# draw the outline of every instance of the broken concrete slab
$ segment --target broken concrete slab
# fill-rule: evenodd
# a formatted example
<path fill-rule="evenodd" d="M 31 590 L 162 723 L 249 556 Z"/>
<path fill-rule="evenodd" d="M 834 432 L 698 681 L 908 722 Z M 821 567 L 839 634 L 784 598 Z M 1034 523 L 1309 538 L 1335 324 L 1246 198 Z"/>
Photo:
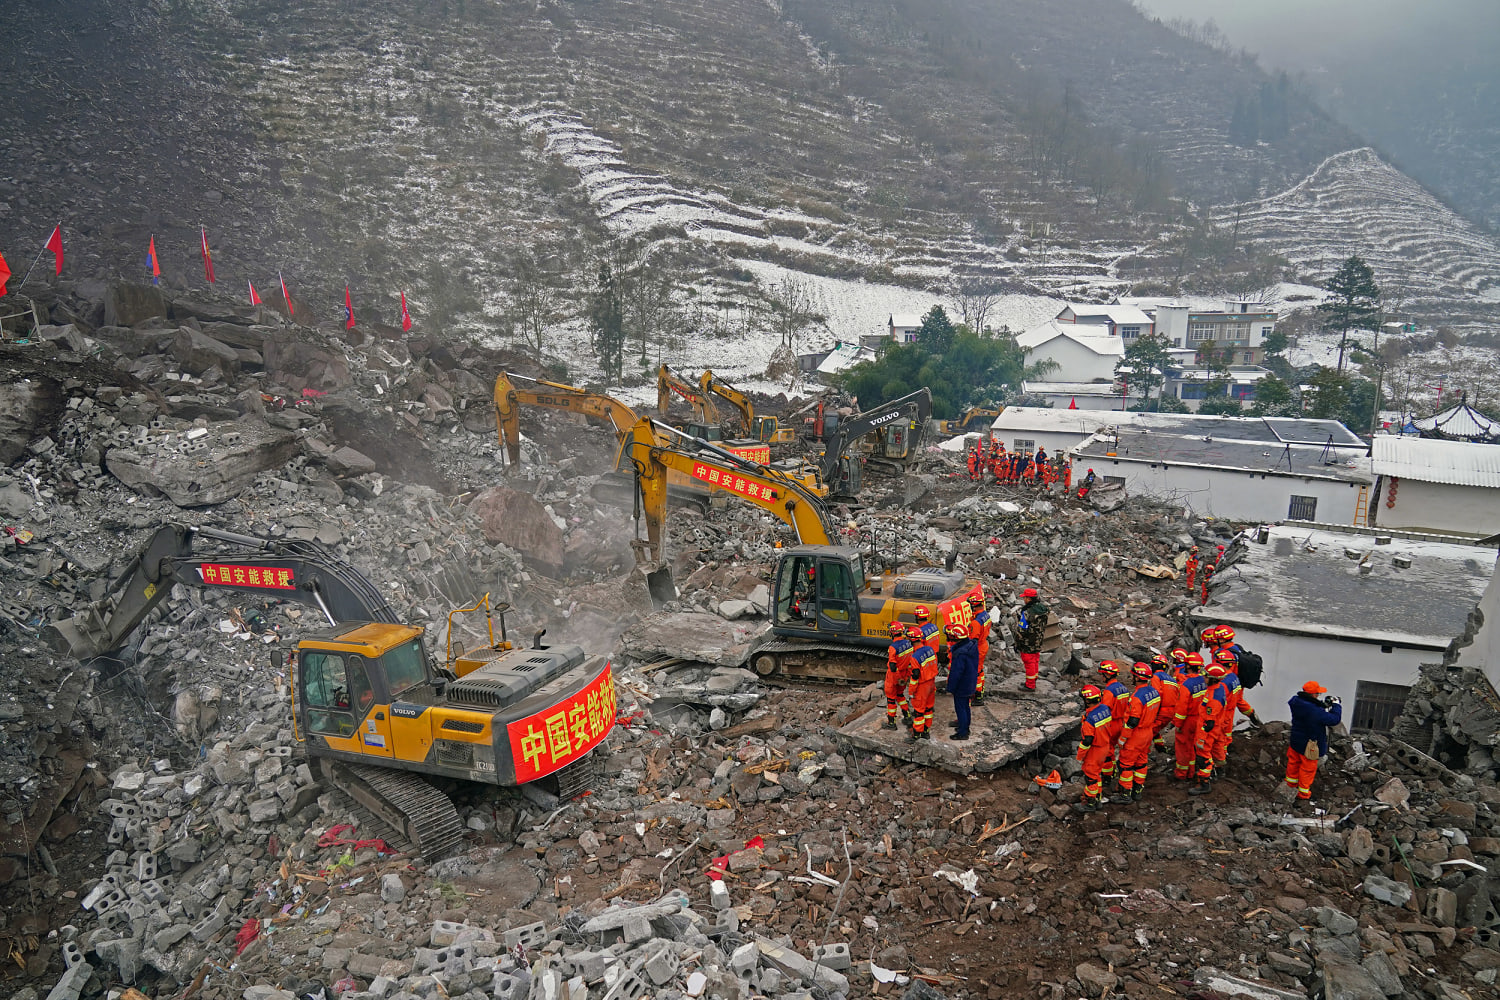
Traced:
<path fill-rule="evenodd" d="M 908 740 L 905 728 L 886 729 L 886 713 L 883 700 L 873 704 L 870 710 L 840 729 L 838 734 L 857 747 L 960 774 L 989 773 L 1034 752 L 1079 724 L 1083 704 L 1075 693 L 1043 699 L 1006 695 L 988 695 L 984 704 L 971 707 L 971 731 L 969 741 L 952 741 L 949 722 L 955 718 L 951 696 L 937 695 L 931 739 Z"/>
<path fill-rule="evenodd" d="M 527 563 L 550 575 L 561 573 L 564 562 L 564 533 L 543 505 L 532 497 L 504 486 L 495 486 L 477 494 L 470 507 L 481 519 L 485 536 L 490 542 L 503 544 L 524 553 Z"/>
<path fill-rule="evenodd" d="M 763 625 L 744 625 L 728 622 L 718 616 L 702 612 L 657 612 L 646 617 L 626 629 L 621 638 L 622 653 L 632 660 L 645 663 L 672 658 L 727 667 L 742 667 L 769 632 Z"/>
<path fill-rule="evenodd" d="M 1196 971 L 1193 981 L 1194 985 L 1206 990 L 1229 997 L 1246 997 L 1252 1000 L 1306 1000 L 1307 992 L 1301 989 L 1293 990 L 1277 986 L 1263 980 L 1229 974 L 1211 966 L 1205 966 Z"/>
<path fill-rule="evenodd" d="M 165 496 L 179 507 L 196 507 L 218 504 L 239 496 L 260 473 L 284 465 L 299 449 L 294 433 L 273 427 L 260 420 L 248 418 L 237 422 L 213 424 L 194 440 L 145 440 L 139 445 L 109 449 L 105 456 L 106 469 L 131 489 L 148 496 Z"/>

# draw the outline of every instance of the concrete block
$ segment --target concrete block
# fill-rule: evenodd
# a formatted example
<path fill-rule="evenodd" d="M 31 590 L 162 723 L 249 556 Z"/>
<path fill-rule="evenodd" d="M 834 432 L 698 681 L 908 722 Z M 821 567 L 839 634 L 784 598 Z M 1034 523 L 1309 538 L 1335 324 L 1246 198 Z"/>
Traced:
<path fill-rule="evenodd" d="M 1425 914 L 1433 923 L 1443 927 L 1456 927 L 1458 904 L 1458 896 L 1451 890 L 1439 887 L 1435 887 L 1428 890 Z"/>
<path fill-rule="evenodd" d="M 1405 883 L 1396 881 L 1377 874 L 1369 874 L 1364 881 L 1363 887 L 1366 894 L 1377 900 L 1398 907 L 1405 906 L 1412 896 L 1412 888 Z"/>
<path fill-rule="evenodd" d="M 84 958 L 82 952 L 76 942 L 69 941 L 64 943 L 60 950 L 61 956 L 64 962 L 65 968 L 70 969 L 84 962 Z"/>
<path fill-rule="evenodd" d="M 157 856 L 150 851 L 137 857 L 135 867 L 135 877 L 142 882 L 153 880 L 157 878 L 158 866 Z"/>
<path fill-rule="evenodd" d="M 47 996 L 45 1000 L 78 1000 L 83 989 L 93 970 L 87 962 L 68 968 Z"/>
<path fill-rule="evenodd" d="M 538 922 L 509 929 L 503 933 L 503 942 L 508 950 L 514 950 L 518 945 L 528 950 L 532 950 L 538 948 L 546 942 L 550 936 L 547 932 L 545 923 Z"/>
<path fill-rule="evenodd" d="M 740 927 L 740 918 L 738 912 L 731 907 L 719 911 L 716 916 L 715 927 L 722 931 L 737 933 Z"/>
<path fill-rule="evenodd" d="M 439 948 L 463 941 L 494 941 L 493 933 L 487 929 L 473 926 L 465 923 L 439 920 L 434 920 L 430 934 L 430 944 L 435 948 Z"/>
<path fill-rule="evenodd" d="M 730 957 L 730 966 L 737 976 L 743 979 L 752 974 L 759 963 L 759 953 L 756 945 L 751 941 L 736 948 Z"/>
<path fill-rule="evenodd" d="M 788 975 L 810 982 L 832 992 L 847 994 L 849 990 L 848 979 L 840 973 L 825 966 L 816 966 L 807 958 L 766 938 L 756 935 L 755 942 L 762 956 Z"/>
<path fill-rule="evenodd" d="M 710 882 L 710 901 L 715 910 L 722 911 L 729 908 L 731 904 L 728 888 L 722 880 L 715 880 Z"/>
<path fill-rule="evenodd" d="M 226 918 L 217 911 L 212 911 L 195 925 L 190 932 L 194 939 L 200 942 L 205 942 L 225 926 Z"/>
<path fill-rule="evenodd" d="M 523 1000 L 528 996 L 530 989 L 530 975 L 524 971 L 496 971 L 491 985 L 491 991 L 497 1000 Z"/>
<path fill-rule="evenodd" d="M 644 916 L 635 915 L 628 918 L 620 928 L 627 944 L 635 944 L 649 940 L 653 935 L 651 920 Z"/>
<path fill-rule="evenodd" d="M 848 970 L 852 964 L 849 944 L 842 942 L 836 942 L 831 944 L 816 946 L 813 950 L 813 960 L 823 967 L 838 971 Z"/>
<path fill-rule="evenodd" d="M 648 994 L 649 989 L 645 983 L 635 975 L 627 970 L 621 970 L 620 976 L 604 995 L 603 1000 L 639 1000 Z"/>
<path fill-rule="evenodd" d="M 661 948 L 652 955 L 646 962 L 643 968 L 645 974 L 657 987 L 664 986 L 676 976 L 680 963 L 676 953 L 669 948 Z"/>

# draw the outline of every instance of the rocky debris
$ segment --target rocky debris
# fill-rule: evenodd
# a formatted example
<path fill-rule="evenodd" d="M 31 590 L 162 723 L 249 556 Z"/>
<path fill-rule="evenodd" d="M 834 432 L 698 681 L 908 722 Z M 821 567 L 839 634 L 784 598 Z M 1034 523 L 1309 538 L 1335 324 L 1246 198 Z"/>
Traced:
<path fill-rule="evenodd" d="M 1496 758 L 1500 717 L 1495 690 L 1481 669 L 1443 664 L 1427 664 L 1420 667 L 1417 682 L 1410 688 L 1395 734 L 1415 749 L 1454 771 L 1495 779 L 1500 772 L 1500 762 Z"/>
<path fill-rule="evenodd" d="M 140 433 L 123 446 L 109 449 L 104 456 L 105 468 L 129 488 L 146 495 L 163 494 L 179 507 L 212 506 L 238 496 L 258 475 L 284 465 L 298 450 L 295 434 L 288 430 L 272 427 L 261 420 L 247 419 L 158 436 Z"/>
<path fill-rule="evenodd" d="M 564 525 L 560 523 L 561 519 L 532 497 L 503 486 L 494 486 L 478 494 L 472 502 L 472 507 L 481 520 L 486 538 L 493 542 L 524 550 L 526 561 L 554 575 L 561 571 L 564 559 Z"/>
<path fill-rule="evenodd" d="M 676 659 L 725 667 L 743 666 L 767 633 L 763 625 L 749 626 L 730 622 L 706 612 L 664 610 L 644 617 L 626 629 L 620 640 L 621 653 L 631 661 L 645 663 L 666 659 Z"/>

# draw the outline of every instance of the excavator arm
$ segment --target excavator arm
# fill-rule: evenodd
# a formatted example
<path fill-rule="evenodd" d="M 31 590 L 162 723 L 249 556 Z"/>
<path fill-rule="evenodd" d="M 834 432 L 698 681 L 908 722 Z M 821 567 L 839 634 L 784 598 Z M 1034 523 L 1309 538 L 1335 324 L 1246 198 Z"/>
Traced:
<path fill-rule="evenodd" d="M 931 392 L 926 386 L 917 391 L 842 421 L 827 440 L 819 468 L 823 481 L 831 484 L 837 482 L 839 465 L 852 444 L 864 436 L 903 419 L 908 419 L 916 423 L 911 446 L 915 448 L 925 431 L 932 407 Z"/>
<path fill-rule="evenodd" d="M 664 416 L 668 414 L 673 393 L 683 397 L 694 409 L 695 419 L 704 424 L 717 426 L 719 422 L 717 411 L 710 394 L 683 378 L 667 365 L 663 364 L 659 367 L 657 383 L 659 415 Z"/>
<path fill-rule="evenodd" d="M 519 407 L 525 405 L 564 410 L 609 420 L 615 431 L 618 439 L 622 439 L 639 418 L 632 409 L 613 397 L 560 383 L 533 379 L 503 371 L 496 379 L 493 395 L 499 441 L 505 448 L 509 464 L 518 465 L 520 457 L 519 428 Z"/>
<path fill-rule="evenodd" d="M 736 410 L 743 425 L 741 433 L 746 437 L 755 437 L 755 416 L 753 404 L 747 395 L 725 382 L 709 370 L 705 369 L 700 378 L 700 388 L 704 396 L 715 395 L 724 400 Z"/>
<path fill-rule="evenodd" d="M 169 523 L 158 530 L 102 600 L 90 605 L 70 619 L 53 623 L 47 628 L 46 640 L 53 649 L 83 658 L 103 655 L 121 647 L 129 636 L 168 595 L 174 584 L 210 589 L 250 592 L 309 605 L 321 611 L 331 624 L 353 620 L 401 624 L 394 610 L 371 581 L 316 542 L 275 541 L 203 527 Z"/>
<path fill-rule="evenodd" d="M 660 565 L 664 556 L 667 471 L 673 469 L 704 483 L 719 488 L 778 517 L 796 531 L 800 543 L 830 545 L 833 533 L 820 498 L 796 478 L 748 461 L 700 439 L 687 436 L 651 418 L 641 418 L 622 442 L 622 456 L 631 462 L 639 482 L 647 534 L 646 545 L 648 562 Z"/>

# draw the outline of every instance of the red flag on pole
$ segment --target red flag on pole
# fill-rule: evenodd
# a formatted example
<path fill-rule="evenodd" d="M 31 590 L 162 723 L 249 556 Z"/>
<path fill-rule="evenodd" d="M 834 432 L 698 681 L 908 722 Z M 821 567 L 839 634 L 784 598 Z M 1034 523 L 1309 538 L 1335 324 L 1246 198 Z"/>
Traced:
<path fill-rule="evenodd" d="M 349 287 L 350 286 L 346 285 L 346 300 L 345 304 L 346 320 L 346 329 L 352 329 L 355 325 L 355 320 L 352 308 L 352 300 Z"/>
<path fill-rule="evenodd" d="M 215 278 L 210 250 L 206 238 L 206 229 L 200 225 L 201 245 L 201 250 L 204 262 L 207 283 L 215 284 Z"/>
<path fill-rule="evenodd" d="M 278 277 L 289 317 L 294 315 L 294 308 L 289 295 L 284 279 L 279 271 Z"/>
<path fill-rule="evenodd" d="M 154 244 L 154 233 L 150 239 L 148 251 L 147 265 L 152 274 L 153 284 L 159 285 L 159 278 L 161 273 L 156 250 Z"/>
<path fill-rule="evenodd" d="M 55 257 L 55 274 L 60 275 L 63 267 L 64 257 L 61 228 L 59 223 L 45 244 L 45 249 L 52 251 Z"/>
<path fill-rule="evenodd" d="M 413 320 L 409 313 L 405 297 L 404 290 L 400 293 L 401 303 L 401 324 L 403 331 L 409 332 L 413 325 Z"/>
<path fill-rule="evenodd" d="M 1076 397 L 1071 397 L 1068 409 L 1073 410 L 1078 409 L 1076 402 Z"/>
<path fill-rule="evenodd" d="M 249 288 L 249 297 L 251 305 L 259 305 L 263 303 L 255 288 L 253 282 L 248 282 Z"/>
<path fill-rule="evenodd" d="M 2 256 L 0 256 L 0 296 L 4 296 L 7 292 L 6 284 L 13 274 Z"/>

